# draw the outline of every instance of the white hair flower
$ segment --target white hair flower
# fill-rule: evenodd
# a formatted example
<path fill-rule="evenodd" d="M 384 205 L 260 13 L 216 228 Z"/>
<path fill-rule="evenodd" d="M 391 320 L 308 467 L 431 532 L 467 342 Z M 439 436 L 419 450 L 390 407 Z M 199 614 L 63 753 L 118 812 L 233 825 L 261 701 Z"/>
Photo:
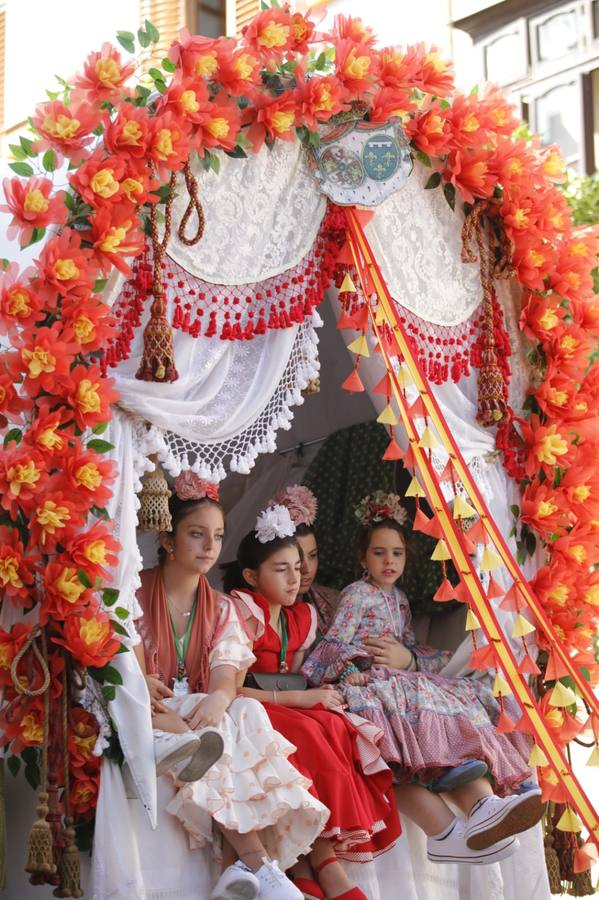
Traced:
<path fill-rule="evenodd" d="M 276 505 L 268 508 L 259 515 L 256 522 L 255 529 L 256 537 L 260 543 L 267 543 L 277 538 L 281 538 L 293 536 L 296 530 L 287 507 L 282 505 Z"/>

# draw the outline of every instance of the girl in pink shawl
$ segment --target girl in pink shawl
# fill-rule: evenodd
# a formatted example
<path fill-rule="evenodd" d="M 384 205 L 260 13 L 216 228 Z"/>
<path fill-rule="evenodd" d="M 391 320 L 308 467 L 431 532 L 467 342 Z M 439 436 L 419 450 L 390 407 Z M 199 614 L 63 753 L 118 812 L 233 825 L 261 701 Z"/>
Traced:
<path fill-rule="evenodd" d="M 139 600 L 144 614 L 137 623 L 142 643 L 135 649 L 147 682 L 151 700 L 158 772 L 168 771 L 179 790 L 167 808 L 184 826 L 194 847 L 212 840 L 213 821 L 239 856 L 239 861 L 225 870 L 212 892 L 213 900 L 261 897 L 273 900 L 301 900 L 302 894 L 283 874 L 311 845 L 328 819 L 328 810 L 308 792 L 309 783 L 287 760 L 296 748 L 273 729 L 260 702 L 237 696 L 237 689 L 255 659 L 247 632 L 231 599 L 212 590 L 205 576 L 218 559 L 224 533 L 224 520 L 215 486 L 187 471 L 175 481 L 176 494 L 171 498 L 172 531 L 160 533 L 161 561 L 158 567 L 143 572 Z"/>

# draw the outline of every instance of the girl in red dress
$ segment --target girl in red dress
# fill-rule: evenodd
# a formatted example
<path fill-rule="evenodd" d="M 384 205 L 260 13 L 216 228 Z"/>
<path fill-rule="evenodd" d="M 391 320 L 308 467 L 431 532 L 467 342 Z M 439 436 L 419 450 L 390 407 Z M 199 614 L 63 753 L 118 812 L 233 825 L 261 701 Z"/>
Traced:
<path fill-rule="evenodd" d="M 401 831 L 392 790 L 392 777 L 372 739 L 379 736 L 364 720 L 356 718 L 357 726 L 344 714 L 342 697 L 334 687 L 326 686 L 322 689 L 271 691 L 243 688 L 243 694 L 263 701 L 273 727 L 298 748 L 290 760 L 313 784 L 312 792 L 330 811 L 330 817 L 310 854 L 310 861 L 328 898 L 339 900 L 367 900 L 363 892 L 351 884 L 337 857 L 366 861 L 392 846 Z M 233 597 L 249 611 L 255 637 L 253 648 L 256 662 L 250 671 L 275 673 L 298 670 L 316 634 L 316 614 L 310 604 L 296 603 L 300 580 L 300 552 L 288 510 L 278 505 L 259 516 L 256 531 L 245 536 L 238 550 L 238 574 L 226 573 L 225 590 L 250 587 L 251 595 L 237 591 Z"/>

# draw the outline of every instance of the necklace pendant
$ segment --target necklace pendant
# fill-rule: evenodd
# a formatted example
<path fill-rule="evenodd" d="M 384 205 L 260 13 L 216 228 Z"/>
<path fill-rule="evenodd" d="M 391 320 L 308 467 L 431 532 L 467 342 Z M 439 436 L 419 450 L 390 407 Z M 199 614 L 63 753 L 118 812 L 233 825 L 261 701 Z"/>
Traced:
<path fill-rule="evenodd" d="M 180 612 L 181 616 L 187 618 L 191 616 L 191 610 L 186 612 Z"/>
<path fill-rule="evenodd" d="M 288 669 L 287 664 L 286 662 L 281 662 L 279 668 L 279 672 L 282 674 L 287 673 Z"/>

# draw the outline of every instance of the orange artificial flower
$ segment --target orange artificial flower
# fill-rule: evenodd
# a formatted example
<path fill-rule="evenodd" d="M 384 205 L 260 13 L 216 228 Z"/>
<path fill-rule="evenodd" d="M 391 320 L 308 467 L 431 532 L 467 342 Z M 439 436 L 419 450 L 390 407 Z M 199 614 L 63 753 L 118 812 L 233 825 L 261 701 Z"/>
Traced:
<path fill-rule="evenodd" d="M 75 346 L 63 340 L 60 321 L 47 328 L 41 328 L 29 336 L 25 333 L 15 340 L 18 351 L 18 359 L 19 371 L 25 374 L 21 390 L 30 396 L 35 396 L 41 391 L 51 394 L 60 394 L 69 377 L 69 372 L 76 350 Z"/>
<path fill-rule="evenodd" d="M 491 171 L 489 163 L 489 154 L 485 149 L 473 151 L 454 150 L 449 155 L 443 175 L 444 180 L 452 183 L 467 202 L 473 204 L 475 197 L 482 198 L 489 197 L 493 192 L 497 179 L 496 175 Z"/>
<path fill-rule="evenodd" d="M 76 90 L 84 93 L 86 99 L 98 105 L 108 100 L 114 103 L 123 98 L 125 83 L 135 71 L 135 61 L 132 60 L 126 64 L 122 63 L 119 51 L 108 42 L 104 42 L 100 52 L 96 51 L 89 54 L 83 68 L 83 74 L 77 76 L 74 83 Z"/>
<path fill-rule="evenodd" d="M 520 124 L 520 120 L 516 113 L 516 106 L 507 99 L 507 91 L 492 84 L 485 84 L 479 102 L 483 110 L 492 138 L 496 143 L 498 137 L 506 138 L 511 141 L 513 132 Z"/>
<path fill-rule="evenodd" d="M 157 168 L 159 177 L 167 181 L 172 171 L 178 171 L 183 168 L 189 156 L 191 148 L 191 142 L 190 127 L 187 121 L 177 116 L 171 111 L 166 111 L 154 117 L 151 121 L 151 129 L 148 147 L 148 155 Z"/>
<path fill-rule="evenodd" d="M 533 413 L 529 422 L 522 422 L 520 427 L 522 431 L 526 449 L 525 472 L 531 478 L 535 477 L 540 467 L 552 479 L 555 467 L 565 468 L 571 459 L 573 452 L 566 433 L 562 433 L 558 424 L 541 425 L 539 417 Z"/>
<path fill-rule="evenodd" d="M 98 109 L 86 102 L 74 103 L 69 106 L 57 100 L 38 105 L 32 121 L 35 129 L 42 138 L 36 144 L 36 150 L 52 149 L 75 164 L 81 161 L 85 156 L 89 145 L 94 138 L 93 132 L 99 126 L 101 113 Z"/>
<path fill-rule="evenodd" d="M 297 54 L 307 54 L 309 50 L 310 45 L 320 38 L 315 33 L 316 24 L 305 15 L 299 12 L 294 12 L 291 17 L 292 18 L 291 31 L 291 51 Z"/>
<path fill-rule="evenodd" d="M 566 499 L 563 493 L 554 489 L 545 483 L 534 482 L 526 486 L 522 496 L 521 521 L 530 526 L 545 540 L 549 540 L 554 534 L 564 534 L 568 524 L 568 510 L 564 503 Z"/>
<path fill-rule="evenodd" d="M 45 314 L 41 309 L 42 301 L 35 289 L 35 285 L 31 280 L 36 271 L 31 267 L 20 273 L 17 262 L 9 262 L 7 268 L 0 273 L 0 334 L 14 335 L 20 327 L 30 327 L 43 318 Z"/>
<path fill-rule="evenodd" d="M 202 103 L 201 116 L 195 132 L 195 145 L 198 152 L 202 155 L 205 148 L 220 148 L 228 152 L 235 148 L 241 125 L 241 114 L 237 104 L 226 97 L 225 93 L 221 92 L 210 102 Z"/>
<path fill-rule="evenodd" d="M 96 606 L 90 606 L 81 612 L 73 612 L 67 616 L 62 627 L 62 637 L 51 637 L 54 643 L 64 646 L 82 666 L 102 667 L 110 661 L 120 647 L 120 641 L 115 638 L 110 617 Z"/>
<path fill-rule="evenodd" d="M 58 543 L 64 547 L 83 523 L 80 507 L 72 498 L 63 491 L 49 488 L 33 505 L 33 512 L 29 521 L 30 537 L 30 546 L 40 546 L 43 552 L 48 554 L 54 551 Z"/>
<path fill-rule="evenodd" d="M 476 95 L 472 94 L 468 95 L 458 94 L 452 99 L 451 107 L 447 111 L 448 120 L 451 126 L 452 138 L 451 144 L 453 149 L 459 150 L 481 148 L 489 143 L 492 133 L 491 123 L 487 116 L 487 111 Z"/>
<path fill-rule="evenodd" d="M 78 567 L 86 571 L 92 581 L 99 577 L 105 581 L 109 579 L 108 568 L 116 566 L 118 559 L 118 554 L 121 548 L 119 543 L 113 538 L 107 526 L 101 522 L 97 522 L 88 530 L 77 535 L 68 545 L 68 550 L 72 558 Z"/>
<path fill-rule="evenodd" d="M 94 451 L 87 451 L 80 445 L 70 448 L 63 458 L 63 471 L 74 496 L 80 497 L 86 507 L 95 506 L 102 509 L 112 495 L 110 487 L 116 476 L 116 463 L 110 460 L 102 459 L 100 455 Z"/>
<path fill-rule="evenodd" d="M 566 166 L 559 149 L 556 144 L 546 148 L 539 153 L 537 166 L 539 172 L 543 178 L 551 182 L 558 183 L 562 183 L 566 177 Z"/>
<path fill-rule="evenodd" d="M 202 120 L 202 107 L 209 98 L 209 93 L 205 80 L 197 76 L 185 78 L 180 81 L 172 83 L 159 102 L 159 112 L 171 111 L 178 120 L 186 121 L 191 125 L 199 125 Z"/>
<path fill-rule="evenodd" d="M 32 630 L 32 625 L 21 622 L 17 622 L 7 631 L 0 627 L 0 685 L 5 687 L 12 686 L 11 668 L 14 658 L 22 648 L 29 638 Z"/>
<path fill-rule="evenodd" d="M 382 48 L 378 53 L 379 73 L 379 80 L 384 87 L 405 88 L 413 89 L 420 78 L 425 53 L 423 44 L 409 46 L 405 51 L 399 47 L 390 46 Z"/>
<path fill-rule="evenodd" d="M 490 164 L 504 190 L 504 199 L 514 199 L 524 190 L 528 190 L 531 183 L 531 172 L 535 157 L 533 151 L 523 139 L 513 142 L 509 140 L 500 140 L 495 149 Z"/>
<path fill-rule="evenodd" d="M 145 241 L 136 212 L 130 205 L 117 205 L 109 208 L 105 207 L 96 210 L 90 218 L 91 229 L 85 232 L 85 238 L 92 245 L 94 258 L 104 274 L 109 275 L 113 266 L 127 277 L 132 277 L 132 271 L 126 258 L 140 255 L 144 251 Z"/>
<path fill-rule="evenodd" d="M 122 195 L 121 182 L 125 179 L 126 165 L 125 157 L 111 156 L 107 157 L 103 149 L 97 148 L 69 178 L 70 184 L 86 203 L 96 209 L 109 203 L 117 203 L 121 201 Z"/>
<path fill-rule="evenodd" d="M 136 107 L 127 103 L 121 104 L 114 119 L 106 118 L 103 140 L 105 150 L 114 155 L 126 158 L 140 160 L 145 159 L 147 153 L 151 135 L 151 122 L 147 109 L 143 107 Z"/>
<path fill-rule="evenodd" d="M 439 157 L 445 155 L 448 150 L 451 137 L 451 127 L 447 118 L 447 110 L 440 105 L 439 101 L 435 101 L 423 114 L 415 116 L 406 126 L 406 133 L 413 143 L 418 149 L 432 157 Z"/>
<path fill-rule="evenodd" d="M 27 747 L 35 747 L 42 744 L 44 735 L 43 720 L 43 715 L 40 698 L 19 697 L 10 708 L 10 719 L 3 715 L 2 722 L 2 729 L 4 733 L 0 743 L 5 744 L 10 743 L 12 754 L 19 754 Z"/>
<path fill-rule="evenodd" d="M 454 91 L 454 73 L 453 64 L 442 57 L 438 48 L 433 44 L 430 48 L 424 49 L 422 65 L 417 84 L 416 86 L 426 93 L 442 98 L 449 96 Z"/>
<path fill-rule="evenodd" d="M 76 300 L 63 306 L 63 315 L 62 319 L 63 331 L 63 337 L 67 340 L 76 344 L 85 352 L 92 351 L 104 346 L 113 337 L 116 323 L 111 307 L 101 301 L 96 294 L 92 296 Z"/>
<path fill-rule="evenodd" d="M 25 441 L 39 452 L 49 467 L 54 467 L 66 452 L 69 441 L 74 439 L 72 427 L 65 427 L 67 423 L 73 416 L 64 405 L 52 410 L 52 403 L 46 398 L 42 398 L 39 402 L 34 419 L 25 435 Z"/>
<path fill-rule="evenodd" d="M 544 342 L 551 340 L 560 332 L 567 312 L 558 296 L 551 294 L 547 296 L 531 291 L 527 291 L 523 293 L 522 308 L 519 324 L 521 329 L 527 337 L 534 341 L 538 340 Z"/>
<path fill-rule="evenodd" d="M 68 743 L 69 761 L 72 768 L 81 769 L 87 766 L 98 767 L 101 763 L 101 757 L 93 755 L 99 732 L 99 724 L 94 715 L 86 710 L 79 707 L 74 707 L 70 710 L 69 721 Z"/>
<path fill-rule="evenodd" d="M 39 258 L 36 262 L 39 279 L 36 283 L 36 289 L 48 303 L 55 303 L 58 296 L 67 297 L 80 297 L 91 292 L 96 270 L 89 250 L 81 247 L 81 235 L 70 228 L 65 228 L 60 234 L 49 239 L 45 244 Z"/>
<path fill-rule="evenodd" d="M 56 620 L 63 620 L 74 612 L 79 612 L 87 606 L 93 593 L 79 580 L 78 568 L 67 554 L 59 554 L 56 559 L 47 565 L 44 570 L 44 590 L 41 601 L 40 610 L 40 623 L 44 624 Z"/>
<path fill-rule="evenodd" d="M 513 263 L 516 269 L 517 276 L 522 285 L 536 291 L 545 291 L 545 283 L 553 270 L 555 259 L 555 252 L 551 246 L 539 243 L 536 237 L 514 232 L 512 236 L 514 243 Z"/>
<path fill-rule="evenodd" d="M 360 17 L 346 16 L 342 14 L 335 15 L 332 31 L 323 36 L 328 40 L 334 43 L 339 40 L 347 39 L 355 43 L 360 43 L 373 48 L 377 41 L 377 36 L 370 27 L 365 25 Z"/>
<path fill-rule="evenodd" d="M 553 291 L 563 297 L 570 299 L 580 300 L 592 293 L 593 288 L 592 267 L 587 259 L 574 256 L 571 252 L 571 242 L 562 242 L 558 249 L 556 262 L 550 277 L 550 285 Z"/>
<path fill-rule="evenodd" d="M 242 30 L 243 44 L 252 52 L 259 56 L 263 61 L 267 62 L 272 60 L 277 61 L 281 59 L 283 54 L 292 48 L 294 41 L 294 26 L 293 17 L 287 9 L 268 9 L 261 12 Z"/>
<path fill-rule="evenodd" d="M 6 232 L 9 241 L 19 239 L 22 247 L 26 246 L 31 240 L 35 229 L 44 229 L 50 224 L 61 226 L 67 222 L 68 212 L 64 202 L 65 192 L 59 191 L 52 195 L 53 184 L 50 179 L 43 177 L 33 177 L 26 180 L 19 178 L 4 178 L 3 187 L 6 204 L 0 206 L 0 211 L 13 215 Z"/>
<path fill-rule="evenodd" d="M 47 481 L 48 477 L 42 456 L 34 449 L 26 445 L 4 450 L 0 456 L 0 506 L 8 512 L 12 519 L 16 519 L 19 510 L 23 510 L 26 514 L 30 512 Z"/>
<path fill-rule="evenodd" d="M 350 108 L 348 104 L 344 102 L 345 91 L 337 78 L 333 76 L 314 77 L 306 79 L 303 72 L 297 66 L 296 77 L 298 84 L 296 91 L 297 113 L 297 125 L 307 127 L 309 131 L 316 132 L 319 123 L 327 122 L 332 116 Z"/>
<path fill-rule="evenodd" d="M 408 113 L 414 106 L 410 98 L 410 91 L 404 89 L 392 87 L 384 87 L 372 94 L 369 116 L 370 121 L 384 123 L 393 117 L 406 118 Z"/>
<path fill-rule="evenodd" d="M 564 374 L 574 377 L 581 376 L 588 364 L 588 359 L 595 348 L 595 341 L 578 325 L 573 323 L 560 326 L 558 334 L 549 342 L 548 349 L 549 357 L 554 365 Z"/>
<path fill-rule="evenodd" d="M 574 322 L 587 334 L 595 338 L 599 338 L 599 296 L 592 294 L 584 299 L 577 299 L 569 298 L 568 303 L 568 307 L 572 315 Z"/>
<path fill-rule="evenodd" d="M 244 116 L 244 122 L 252 122 L 247 132 L 247 136 L 256 152 L 260 149 L 265 140 L 272 142 L 277 139 L 292 141 L 295 137 L 297 110 L 295 95 L 293 91 L 287 91 L 275 98 L 264 95 L 257 96 L 253 107 L 246 110 Z"/>
<path fill-rule="evenodd" d="M 535 398 L 543 412 L 551 418 L 563 419 L 570 408 L 578 391 L 578 384 L 570 376 L 561 373 L 552 361 L 546 372 L 544 380 L 535 393 Z"/>
<path fill-rule="evenodd" d="M 260 73 L 262 64 L 258 56 L 251 53 L 243 47 L 223 55 L 219 58 L 218 81 L 227 94 L 234 97 L 245 96 L 252 97 L 261 83 Z"/>
<path fill-rule="evenodd" d="M 584 523 L 578 523 L 570 533 L 556 541 L 552 547 L 553 558 L 562 558 L 567 565 L 573 567 L 580 567 L 586 571 L 592 566 L 599 562 L 599 533 L 595 528 L 590 528 Z"/>
<path fill-rule="evenodd" d="M 110 419 L 109 405 L 118 399 L 118 393 L 114 388 L 114 379 L 104 377 L 99 367 L 95 365 L 87 367 L 83 365 L 77 365 L 71 373 L 71 379 L 68 391 L 68 401 L 71 405 L 76 423 L 82 430 L 93 427 Z"/>
<path fill-rule="evenodd" d="M 82 779 L 78 777 L 77 773 L 84 771 L 76 768 L 72 770 L 73 778 L 69 797 L 72 814 L 78 819 L 88 819 L 93 817 L 96 805 L 99 788 L 99 773 L 95 778 L 84 772 Z"/>
<path fill-rule="evenodd" d="M 378 74 L 378 61 L 376 55 L 367 44 L 352 41 L 344 39 L 335 43 L 335 73 L 348 95 L 348 99 L 356 100 L 363 98 L 366 94 L 374 89 Z"/>
<path fill-rule="evenodd" d="M 40 559 L 39 555 L 30 553 L 25 556 L 25 549 L 17 529 L 1 525 L 0 530 L 0 591 L 3 596 L 11 598 L 13 602 L 25 605 L 35 596 L 35 577 L 36 567 Z"/>
<path fill-rule="evenodd" d="M 178 81 L 185 77 L 202 78 L 209 80 L 215 80 L 223 57 L 235 47 L 236 43 L 234 39 L 221 37 L 213 38 L 200 35 L 191 35 L 188 29 L 184 28 L 179 32 L 180 40 L 171 44 L 168 56 L 170 61 L 178 67 L 174 77 Z"/>
<path fill-rule="evenodd" d="M 576 594 L 575 576 L 568 561 L 557 557 L 547 565 L 540 568 L 531 582 L 531 586 L 545 610 L 551 615 L 557 609 L 562 609 L 572 605 Z"/>

